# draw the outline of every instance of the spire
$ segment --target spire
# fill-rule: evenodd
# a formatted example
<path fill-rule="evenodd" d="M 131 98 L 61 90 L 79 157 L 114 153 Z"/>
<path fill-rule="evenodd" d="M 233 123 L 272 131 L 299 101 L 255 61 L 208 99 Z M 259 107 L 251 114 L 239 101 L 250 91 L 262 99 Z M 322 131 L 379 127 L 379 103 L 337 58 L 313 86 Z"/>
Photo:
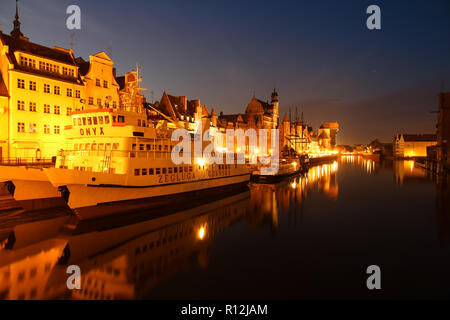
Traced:
<path fill-rule="evenodd" d="M 20 27 L 21 24 L 19 20 L 18 9 L 18 0 L 16 0 L 16 13 L 14 23 L 13 22 L 14 26 L 12 33 L 11 31 L 11 36 L 16 37 L 23 37 L 23 33 L 21 32 Z"/>

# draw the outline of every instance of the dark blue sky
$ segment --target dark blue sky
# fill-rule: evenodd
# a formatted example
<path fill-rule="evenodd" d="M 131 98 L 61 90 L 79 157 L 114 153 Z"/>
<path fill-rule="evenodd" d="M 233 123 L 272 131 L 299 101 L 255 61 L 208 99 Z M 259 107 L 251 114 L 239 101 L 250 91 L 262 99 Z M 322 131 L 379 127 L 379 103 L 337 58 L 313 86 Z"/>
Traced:
<path fill-rule="evenodd" d="M 321 122 L 337 121 L 342 125 L 338 143 L 366 143 L 375 137 L 387 142 L 398 132 L 434 132 L 436 115 L 429 112 L 437 109 L 437 94 L 441 89 L 450 90 L 450 1 L 346 1 L 266 1 L 262 0 L 192 1 L 97 0 L 93 1 L 39 0 L 20 0 L 20 16 L 23 32 L 31 41 L 51 46 L 69 47 L 71 32 L 65 26 L 67 5 L 78 4 L 82 12 L 82 29 L 75 32 L 75 54 L 85 58 L 100 51 L 110 52 L 120 74 L 140 64 L 143 72 L 143 86 L 148 89 L 146 96 L 151 100 L 150 91 L 154 91 L 154 98 L 159 99 L 164 89 L 172 95 L 186 95 L 191 99 L 198 98 L 210 108 L 227 113 L 243 112 L 255 91 L 259 99 L 268 100 L 274 85 L 279 90 L 281 114 L 292 108 L 294 114 L 295 106 L 304 111 L 305 119 L 316 128 Z M 382 30 L 371 31 L 366 28 L 366 8 L 373 3 L 381 7 Z M 14 0 L 2 0 L 0 22 L 3 32 L 10 32 L 14 13 Z"/>

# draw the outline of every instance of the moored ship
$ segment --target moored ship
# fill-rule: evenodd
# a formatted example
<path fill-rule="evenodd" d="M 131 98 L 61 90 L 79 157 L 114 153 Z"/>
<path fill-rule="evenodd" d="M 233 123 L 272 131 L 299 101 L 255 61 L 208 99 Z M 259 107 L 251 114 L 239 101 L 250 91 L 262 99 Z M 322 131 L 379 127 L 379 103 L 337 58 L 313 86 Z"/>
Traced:
<path fill-rule="evenodd" d="M 138 108 L 132 110 L 107 108 L 80 111 L 72 114 L 72 125 L 66 127 L 67 144 L 65 149 L 60 151 L 54 168 L 43 169 L 51 184 L 59 189 L 63 198 L 81 219 L 87 219 L 135 209 L 182 205 L 188 201 L 225 194 L 247 185 L 250 179 L 250 174 L 245 164 L 208 164 L 205 158 L 194 158 L 194 153 L 189 153 L 190 163 L 174 164 L 171 157 L 172 150 L 180 142 L 171 140 L 171 134 L 176 128 L 169 128 L 167 122 L 149 123 L 146 111 Z M 194 134 L 191 134 L 191 144 L 194 145 Z"/>

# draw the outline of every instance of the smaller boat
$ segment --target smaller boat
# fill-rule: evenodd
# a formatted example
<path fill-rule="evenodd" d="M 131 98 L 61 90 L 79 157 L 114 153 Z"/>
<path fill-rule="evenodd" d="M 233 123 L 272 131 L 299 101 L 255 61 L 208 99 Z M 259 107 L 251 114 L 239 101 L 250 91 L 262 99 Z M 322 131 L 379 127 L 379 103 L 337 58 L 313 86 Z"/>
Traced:
<path fill-rule="evenodd" d="M 300 163 L 298 158 L 285 158 L 279 160 L 279 166 L 278 170 L 268 167 L 263 173 L 262 169 L 265 167 L 262 167 L 257 170 L 253 171 L 251 179 L 253 182 L 272 183 L 280 182 L 287 177 L 300 173 Z"/>

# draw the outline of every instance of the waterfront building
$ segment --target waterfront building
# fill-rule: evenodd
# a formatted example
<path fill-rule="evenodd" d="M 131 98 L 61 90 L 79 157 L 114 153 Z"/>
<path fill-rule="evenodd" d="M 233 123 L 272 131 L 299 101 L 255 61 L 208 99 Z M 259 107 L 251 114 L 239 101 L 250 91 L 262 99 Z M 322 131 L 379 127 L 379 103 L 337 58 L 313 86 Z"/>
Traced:
<path fill-rule="evenodd" d="M 2 129 L 0 133 L 0 159 L 5 158 L 28 158 L 40 159 L 55 156 L 60 145 L 64 141 L 63 128 L 71 122 L 70 112 L 83 109 L 83 83 L 72 51 L 58 47 L 49 48 L 29 41 L 21 32 L 17 8 L 14 23 L 14 28 L 9 36 L 0 30 L 0 125 Z"/>
<path fill-rule="evenodd" d="M 435 146 L 437 144 L 436 135 L 434 134 L 398 134 L 394 139 L 393 148 L 394 156 L 399 158 L 418 157 L 427 157 L 427 147 L 431 146 Z"/>
<path fill-rule="evenodd" d="M 444 93 L 439 93 L 439 109 L 437 125 L 437 160 L 441 168 L 446 167 L 448 171 L 450 168 L 450 147 L 449 143 L 450 139 L 450 92 Z"/>
<path fill-rule="evenodd" d="M 115 108 L 119 107 L 119 85 L 115 78 L 114 62 L 112 60 L 105 52 L 101 52 L 89 56 L 89 62 L 80 57 L 75 60 L 79 69 L 80 75 L 83 81 L 85 93 L 85 99 L 86 109 L 107 108 Z"/>

